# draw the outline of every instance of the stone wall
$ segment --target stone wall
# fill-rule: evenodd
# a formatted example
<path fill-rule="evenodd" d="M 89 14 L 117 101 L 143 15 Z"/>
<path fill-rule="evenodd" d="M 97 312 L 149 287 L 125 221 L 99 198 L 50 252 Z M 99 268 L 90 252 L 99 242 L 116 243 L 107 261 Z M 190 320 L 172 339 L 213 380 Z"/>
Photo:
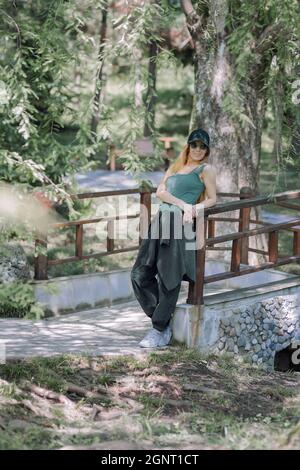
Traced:
<path fill-rule="evenodd" d="M 5 243 L 0 246 L 0 283 L 5 283 L 17 281 L 22 280 L 27 280 L 31 279 L 30 268 L 25 252 L 22 246 L 16 243 Z"/>
<path fill-rule="evenodd" d="M 216 347 L 217 352 L 226 352 L 233 355 L 238 355 L 247 354 L 253 363 L 263 364 L 273 367 L 275 352 L 279 351 L 286 348 L 292 344 L 300 330 L 299 319 L 299 315 L 296 304 L 296 297 L 292 295 L 289 296 L 279 296 L 252 304 L 245 307 L 242 306 L 234 309 L 230 318 L 225 318 L 220 320 L 219 329 L 219 340 Z"/>
<path fill-rule="evenodd" d="M 226 354 L 237 357 L 243 357 L 249 362 L 272 369 L 276 352 L 284 350 L 300 339 L 300 276 L 291 276 L 281 280 L 226 292 L 204 296 L 204 305 L 198 309 L 193 306 L 186 304 L 177 305 L 172 322 L 174 339 L 191 347 L 195 347 L 205 353 Z"/>

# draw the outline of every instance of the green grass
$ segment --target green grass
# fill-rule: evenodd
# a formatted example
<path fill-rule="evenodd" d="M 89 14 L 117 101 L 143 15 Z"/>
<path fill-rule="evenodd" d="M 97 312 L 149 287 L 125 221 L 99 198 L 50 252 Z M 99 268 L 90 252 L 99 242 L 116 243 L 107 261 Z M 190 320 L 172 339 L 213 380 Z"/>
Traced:
<path fill-rule="evenodd" d="M 0 376 L 6 380 L 11 381 L 17 384 L 22 380 L 26 381 L 33 382 L 40 386 L 45 386 L 57 392 L 61 392 L 64 388 L 64 384 L 66 380 L 70 380 L 74 375 L 74 371 L 76 360 L 70 356 L 61 356 L 49 359 L 45 358 L 35 358 L 24 361 L 17 361 L 0 366 Z"/>
<path fill-rule="evenodd" d="M 0 422 L 6 426 L 6 432 L 0 434 L 0 449 L 46 449 L 95 445 L 105 449 L 106 441 L 129 441 L 142 448 L 144 444 L 159 449 L 169 448 L 178 449 L 190 448 L 237 449 L 298 448 L 300 437 L 300 403 L 299 378 L 297 374 L 271 373 L 242 362 L 236 362 L 228 356 L 209 356 L 181 347 L 173 347 L 169 350 L 153 352 L 141 358 L 131 356 L 95 357 L 69 355 L 45 359 L 32 359 L 24 361 L 14 361 L 0 367 Z M 52 399 L 38 397 L 24 389 L 24 381 L 61 393 L 66 393 L 66 383 L 71 382 L 87 390 L 103 394 L 103 400 L 67 394 L 69 405 L 64 405 Z M 90 419 L 95 405 L 100 409 L 101 418 Z M 114 419 L 106 418 L 105 413 L 119 413 Z M 24 406 L 24 400 L 31 403 L 32 409 Z"/>

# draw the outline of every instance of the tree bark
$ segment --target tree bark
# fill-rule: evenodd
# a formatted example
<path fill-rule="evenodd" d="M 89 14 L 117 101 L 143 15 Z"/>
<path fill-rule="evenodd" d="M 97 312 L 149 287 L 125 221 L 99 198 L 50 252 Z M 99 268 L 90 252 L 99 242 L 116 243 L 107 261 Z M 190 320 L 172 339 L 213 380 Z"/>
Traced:
<path fill-rule="evenodd" d="M 282 82 L 277 81 L 275 89 L 274 100 L 273 106 L 274 112 L 275 125 L 274 134 L 274 141 L 272 154 L 272 158 L 273 164 L 277 167 L 281 163 L 282 151 L 282 140 L 283 122 L 284 116 L 283 105 L 284 91 Z"/>

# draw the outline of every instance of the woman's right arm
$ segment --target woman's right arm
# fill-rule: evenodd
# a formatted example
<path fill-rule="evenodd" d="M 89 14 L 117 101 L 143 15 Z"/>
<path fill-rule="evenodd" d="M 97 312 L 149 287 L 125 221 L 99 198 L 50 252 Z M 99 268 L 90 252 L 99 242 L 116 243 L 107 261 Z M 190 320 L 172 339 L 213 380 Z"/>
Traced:
<path fill-rule="evenodd" d="M 185 202 L 169 193 L 166 188 L 166 181 L 168 177 L 172 174 L 169 169 L 168 169 L 163 178 L 163 179 L 159 185 L 156 192 L 156 196 L 164 202 L 176 205 L 182 209 L 183 211 L 184 209 Z"/>

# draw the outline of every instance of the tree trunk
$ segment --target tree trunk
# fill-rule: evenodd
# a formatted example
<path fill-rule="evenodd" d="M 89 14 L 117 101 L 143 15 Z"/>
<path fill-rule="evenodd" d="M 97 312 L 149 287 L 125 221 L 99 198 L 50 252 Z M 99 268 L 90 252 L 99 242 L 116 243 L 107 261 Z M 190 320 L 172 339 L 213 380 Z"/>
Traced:
<path fill-rule="evenodd" d="M 281 164 L 282 160 L 282 134 L 283 130 L 284 110 L 283 106 L 284 98 L 284 87 L 282 81 L 277 79 L 275 87 L 275 92 L 273 96 L 273 105 L 275 125 L 274 134 L 274 141 L 272 155 L 272 160 L 273 164 L 277 167 Z M 281 67 L 280 71 L 280 75 L 284 73 Z"/>
<path fill-rule="evenodd" d="M 266 106 L 266 101 L 261 75 L 257 69 L 248 72 L 253 75 L 244 86 L 242 101 L 235 105 L 234 97 L 237 84 L 235 76 L 235 59 L 229 53 L 227 42 L 227 33 L 225 23 L 227 12 L 227 0 L 210 0 L 208 11 L 211 18 L 198 16 L 189 0 L 182 0 L 182 6 L 187 17 L 187 22 L 195 44 L 195 104 L 193 112 L 193 128 L 200 127 L 206 130 L 211 138 L 211 151 L 210 160 L 217 172 L 217 192 L 239 192 L 242 187 L 246 186 L 257 192 L 258 188 L 262 127 Z M 215 33 L 215 43 L 213 47 L 203 38 L 203 30 L 208 19 L 214 23 Z M 216 226 L 216 236 L 226 234 L 237 230 L 237 224 L 220 222 Z M 253 248 L 260 249 L 266 249 L 266 242 L 265 237 L 251 237 L 249 245 Z M 250 264 L 258 263 L 261 259 L 260 255 L 251 253 L 249 257 Z M 216 251 L 216 257 L 229 260 L 230 251 L 221 252 Z M 223 214 L 228 217 L 237 217 L 238 213 L 229 213 Z M 227 101 L 232 99 L 230 109 Z M 250 218 L 256 218 L 253 212 Z M 217 198 L 219 201 L 228 199 Z M 253 211 L 259 216 L 259 211 Z M 252 224 L 249 228 L 256 228 Z"/>

